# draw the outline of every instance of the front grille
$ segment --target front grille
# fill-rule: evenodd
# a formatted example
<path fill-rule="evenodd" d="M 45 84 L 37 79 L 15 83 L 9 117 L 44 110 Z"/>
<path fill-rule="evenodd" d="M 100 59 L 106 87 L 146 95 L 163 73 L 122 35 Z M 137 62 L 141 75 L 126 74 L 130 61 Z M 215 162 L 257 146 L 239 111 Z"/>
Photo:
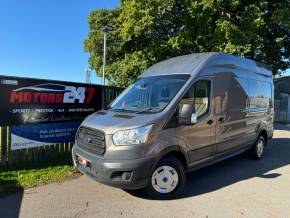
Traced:
<path fill-rule="evenodd" d="M 105 152 L 106 148 L 105 139 L 105 135 L 102 131 L 93 129 L 91 128 L 85 127 L 81 126 L 83 127 L 80 127 L 77 133 L 77 141 L 79 146 L 85 150 L 98 155 L 103 155 Z"/>

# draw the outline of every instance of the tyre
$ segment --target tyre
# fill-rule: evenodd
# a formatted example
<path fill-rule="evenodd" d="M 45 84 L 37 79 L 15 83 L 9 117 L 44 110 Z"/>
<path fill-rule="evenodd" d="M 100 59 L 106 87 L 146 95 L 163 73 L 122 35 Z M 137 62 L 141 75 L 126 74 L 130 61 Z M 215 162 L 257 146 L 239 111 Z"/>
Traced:
<path fill-rule="evenodd" d="M 179 160 L 171 156 L 161 159 L 153 171 L 150 180 L 145 189 L 145 191 L 148 195 L 154 199 L 171 199 L 177 197 L 182 192 L 185 185 L 186 177 L 184 167 Z"/>
<path fill-rule="evenodd" d="M 266 140 L 264 136 L 260 135 L 259 136 L 255 144 L 250 150 L 250 154 L 252 158 L 257 160 L 261 159 L 264 153 L 266 145 Z"/>

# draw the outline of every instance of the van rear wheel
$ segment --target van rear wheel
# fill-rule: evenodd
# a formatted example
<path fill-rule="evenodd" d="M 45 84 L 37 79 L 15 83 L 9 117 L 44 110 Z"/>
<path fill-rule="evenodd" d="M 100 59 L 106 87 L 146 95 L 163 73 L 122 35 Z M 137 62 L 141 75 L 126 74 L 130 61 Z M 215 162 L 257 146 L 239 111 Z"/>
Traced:
<path fill-rule="evenodd" d="M 184 167 L 179 160 L 172 156 L 168 156 L 161 160 L 154 169 L 149 182 L 145 190 L 148 195 L 154 199 L 171 199 L 179 195 L 182 191 L 184 187 L 186 178 Z"/>
<path fill-rule="evenodd" d="M 254 146 L 251 148 L 250 153 L 250 154 L 252 158 L 257 160 L 261 159 L 264 153 L 266 144 L 266 140 L 265 140 L 264 136 L 260 135 L 257 140 Z"/>

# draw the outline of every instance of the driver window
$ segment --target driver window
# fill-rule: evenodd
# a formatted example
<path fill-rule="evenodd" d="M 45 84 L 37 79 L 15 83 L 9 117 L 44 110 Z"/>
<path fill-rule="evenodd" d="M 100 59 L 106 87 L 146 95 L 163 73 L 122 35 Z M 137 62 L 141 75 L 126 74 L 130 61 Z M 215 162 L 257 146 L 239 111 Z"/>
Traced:
<path fill-rule="evenodd" d="M 198 116 L 196 117 L 200 117 L 205 114 L 209 111 L 210 93 L 210 81 L 208 80 L 200 80 L 193 84 L 193 85 L 190 89 L 184 96 L 181 101 L 181 105 L 184 104 L 190 104 L 194 105 L 196 115 Z"/>

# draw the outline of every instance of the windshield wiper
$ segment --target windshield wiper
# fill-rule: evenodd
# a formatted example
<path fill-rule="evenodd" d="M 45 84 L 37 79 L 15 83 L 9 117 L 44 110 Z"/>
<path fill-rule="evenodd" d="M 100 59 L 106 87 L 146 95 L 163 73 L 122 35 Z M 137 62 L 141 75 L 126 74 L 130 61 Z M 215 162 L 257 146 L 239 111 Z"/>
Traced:
<path fill-rule="evenodd" d="M 136 114 L 138 114 L 150 111 L 154 109 L 160 109 L 160 107 L 149 107 L 149 108 L 139 111 L 136 112 Z"/>

